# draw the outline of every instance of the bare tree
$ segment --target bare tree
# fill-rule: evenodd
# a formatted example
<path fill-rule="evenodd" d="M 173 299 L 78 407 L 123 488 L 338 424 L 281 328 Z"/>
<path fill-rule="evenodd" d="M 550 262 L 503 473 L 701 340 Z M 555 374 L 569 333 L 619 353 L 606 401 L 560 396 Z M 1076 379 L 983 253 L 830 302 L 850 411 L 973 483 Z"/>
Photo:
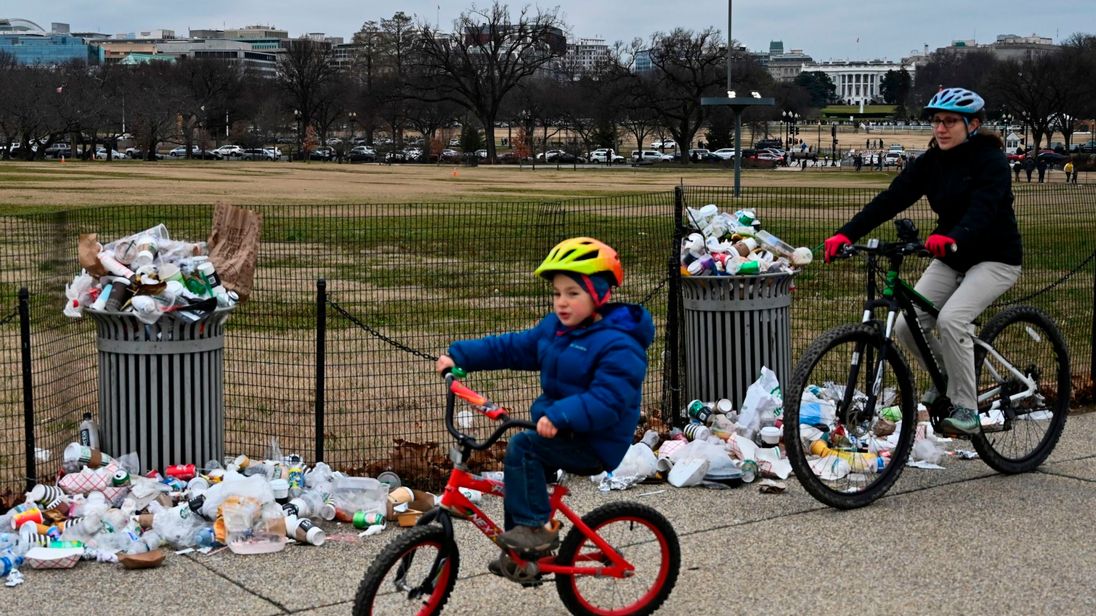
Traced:
<path fill-rule="evenodd" d="M 923 107 L 940 88 L 953 87 L 963 87 L 979 92 L 989 87 L 991 75 L 1000 61 L 989 51 L 967 51 L 961 52 L 951 49 L 943 49 L 930 54 L 928 62 L 918 68 L 913 85 L 909 90 L 909 97 L 901 104 L 918 114 Z"/>
<path fill-rule="evenodd" d="M 1019 116 L 1023 124 L 1031 129 L 1033 145 L 1037 151 L 1045 135 L 1049 137 L 1053 116 L 1062 106 L 1059 90 L 1055 85 L 1055 58 L 1049 54 L 1039 54 L 1020 61 L 1010 60 L 999 63 L 989 75 L 987 81 L 987 93 L 998 104 Z"/>
<path fill-rule="evenodd" d="M 189 104 L 189 95 L 185 87 L 179 81 L 174 65 L 163 62 L 153 62 L 133 68 L 131 87 L 127 88 L 127 119 L 134 127 L 137 138 L 144 146 L 144 153 L 146 160 L 155 160 L 158 144 L 173 135 L 177 135 L 183 125 L 183 112 Z"/>
<path fill-rule="evenodd" d="M 334 52 L 331 45 L 301 38 L 290 41 L 278 65 L 278 81 L 285 92 L 297 118 L 297 155 L 300 156 L 308 127 L 316 121 L 324 86 L 338 77 L 338 70 L 334 62 Z"/>
<path fill-rule="evenodd" d="M 725 53 L 717 29 L 709 28 L 697 33 L 679 28 L 667 34 L 657 33 L 651 37 L 648 52 L 653 71 L 635 76 L 633 86 L 637 99 L 646 103 L 659 120 L 658 125 L 666 127 L 680 148 L 688 149 L 704 120 L 704 110 L 700 103 L 702 97 L 716 94 L 725 83 L 726 62 Z M 688 162 L 688 156 L 682 156 L 682 162 Z"/>
<path fill-rule="evenodd" d="M 488 159 L 496 162 L 495 124 L 506 98 L 524 81 L 565 51 L 562 24 L 556 10 L 531 12 L 525 7 L 513 20 L 507 6 L 496 2 L 490 8 L 482 9 L 474 7 L 462 14 L 454 23 L 452 34 L 443 34 L 428 25 L 421 25 L 420 47 L 424 77 L 437 80 L 439 98 L 453 101 L 477 117 L 485 130 Z"/>
<path fill-rule="evenodd" d="M 188 108 L 184 112 L 184 129 L 182 137 L 187 151 L 186 156 L 190 159 L 194 141 L 194 128 L 198 124 L 215 137 L 214 141 L 219 144 L 223 135 L 227 135 L 229 126 L 229 115 L 237 116 L 237 106 L 243 86 L 243 70 L 238 64 L 221 60 L 182 58 L 177 65 L 181 81 L 190 93 Z M 205 145 L 203 138 L 201 145 L 203 150 Z"/>
<path fill-rule="evenodd" d="M 382 30 L 376 21 L 365 21 L 360 30 L 353 35 L 355 50 L 350 71 L 355 88 L 352 95 L 356 121 L 364 128 L 366 143 L 373 144 L 379 113 L 385 94 L 382 83 L 379 77 L 381 72 Z"/>

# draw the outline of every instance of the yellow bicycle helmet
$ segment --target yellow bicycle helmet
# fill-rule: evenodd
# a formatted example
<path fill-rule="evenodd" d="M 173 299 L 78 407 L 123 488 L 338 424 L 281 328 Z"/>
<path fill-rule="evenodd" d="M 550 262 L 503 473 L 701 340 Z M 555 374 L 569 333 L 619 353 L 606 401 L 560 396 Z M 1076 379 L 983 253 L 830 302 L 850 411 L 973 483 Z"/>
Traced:
<path fill-rule="evenodd" d="M 598 240 L 587 237 L 578 237 L 565 240 L 553 247 L 544 260 L 535 270 L 533 274 L 550 279 L 552 274 L 559 272 L 566 272 L 590 276 L 597 274 L 609 274 L 611 278 L 610 282 L 615 286 L 621 286 L 623 282 L 623 268 L 618 254 L 613 248 Z"/>

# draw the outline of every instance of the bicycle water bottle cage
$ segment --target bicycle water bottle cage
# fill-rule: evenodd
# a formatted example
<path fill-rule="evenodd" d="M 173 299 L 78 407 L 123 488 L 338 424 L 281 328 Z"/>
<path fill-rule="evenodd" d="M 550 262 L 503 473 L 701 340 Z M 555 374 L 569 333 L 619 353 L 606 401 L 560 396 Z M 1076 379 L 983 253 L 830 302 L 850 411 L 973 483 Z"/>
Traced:
<path fill-rule="evenodd" d="M 899 240 L 902 242 L 910 243 L 919 241 L 919 232 L 915 224 L 911 219 L 903 218 L 894 221 Z"/>

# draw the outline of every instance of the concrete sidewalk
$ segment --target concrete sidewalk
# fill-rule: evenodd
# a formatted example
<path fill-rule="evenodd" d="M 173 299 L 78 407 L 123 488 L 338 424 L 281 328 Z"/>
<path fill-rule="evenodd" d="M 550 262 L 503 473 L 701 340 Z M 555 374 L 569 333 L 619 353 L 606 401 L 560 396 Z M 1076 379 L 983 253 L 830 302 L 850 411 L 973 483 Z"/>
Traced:
<path fill-rule="evenodd" d="M 763 495 L 754 487 L 720 491 L 649 486 L 603 495 L 584 479 L 572 479 L 570 505 L 585 512 L 611 500 L 636 500 L 658 508 L 672 521 L 682 542 L 682 570 L 674 591 L 660 614 L 823 614 L 862 611 L 874 614 L 1096 614 L 1096 542 L 1091 538 L 1096 509 L 1096 413 L 1070 417 L 1063 438 L 1048 462 L 1033 474 L 1000 476 L 979 461 L 946 460 L 944 470 L 906 469 L 894 489 L 876 504 L 854 511 L 837 511 L 819 505 L 791 479 L 786 494 Z M 0 614 L 17 614 L 29 609 L 53 616 L 107 614 L 325 615 L 349 614 L 356 588 L 371 560 L 399 530 L 361 539 L 348 527 L 328 525 L 329 542 L 321 547 L 291 545 L 274 555 L 242 556 L 225 551 L 210 556 L 170 554 L 162 568 L 129 572 L 116 565 L 82 562 L 73 570 L 41 571 L 24 568 L 26 583 L 14 588 L 0 587 Z M 467 524 L 457 524 L 462 570 L 445 614 L 535 614 L 542 616 L 566 613 L 551 583 L 527 590 L 486 573 L 486 564 L 497 550 Z M 501 520 L 501 503 L 491 498 L 490 515 Z"/>

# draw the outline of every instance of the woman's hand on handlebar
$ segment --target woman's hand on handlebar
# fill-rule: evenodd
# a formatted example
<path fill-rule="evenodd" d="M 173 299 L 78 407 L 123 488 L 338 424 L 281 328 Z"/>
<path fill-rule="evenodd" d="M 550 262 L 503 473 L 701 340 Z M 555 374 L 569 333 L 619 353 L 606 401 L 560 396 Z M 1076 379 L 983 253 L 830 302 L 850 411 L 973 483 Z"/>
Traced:
<path fill-rule="evenodd" d="M 435 371 L 439 374 L 443 374 L 446 370 L 450 370 L 455 367 L 456 364 L 452 358 L 444 354 L 439 356 L 435 365 Z"/>
<path fill-rule="evenodd" d="M 953 238 L 939 234 L 933 234 L 928 236 L 924 245 L 930 254 L 938 258 L 942 258 L 950 252 L 955 252 L 956 248 L 956 242 Z"/>
<path fill-rule="evenodd" d="M 538 421 L 536 426 L 538 435 L 544 438 L 553 438 L 557 435 L 558 430 L 547 416 L 542 416 Z"/>
<path fill-rule="evenodd" d="M 843 246 L 848 246 L 852 244 L 851 240 L 843 234 L 838 233 L 823 241 L 824 251 L 824 262 L 828 263 L 839 254 Z"/>

